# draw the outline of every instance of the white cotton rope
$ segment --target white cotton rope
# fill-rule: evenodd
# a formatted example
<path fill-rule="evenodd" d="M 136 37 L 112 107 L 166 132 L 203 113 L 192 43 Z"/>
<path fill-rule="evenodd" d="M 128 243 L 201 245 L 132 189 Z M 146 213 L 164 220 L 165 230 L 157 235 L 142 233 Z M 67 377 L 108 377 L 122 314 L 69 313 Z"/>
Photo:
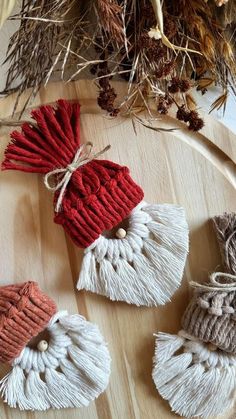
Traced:
<path fill-rule="evenodd" d="M 188 335 L 184 331 L 180 331 L 178 335 L 173 335 L 162 333 L 156 334 L 156 341 L 155 354 L 153 359 L 154 363 L 152 376 L 159 394 L 168 401 L 173 411 L 178 414 L 184 417 L 199 417 L 203 418 L 214 417 L 221 414 L 233 405 L 236 386 L 236 357 L 232 354 L 228 354 L 220 350 L 210 350 L 211 346 L 202 342 L 196 338 Z"/>
<path fill-rule="evenodd" d="M 42 352 L 31 348 L 25 347 L 18 358 L 13 361 L 11 372 L 0 381 L 0 392 L 6 403 L 11 407 L 17 407 L 22 410 L 46 410 L 50 408 L 60 409 L 61 408 L 86 406 L 107 388 L 110 374 L 110 356 L 103 338 L 97 326 L 87 321 L 80 314 L 68 315 L 66 311 L 60 311 L 54 315 L 47 327 L 50 337 L 47 350 Z"/>
<path fill-rule="evenodd" d="M 77 286 L 78 290 L 83 289 L 106 296 L 112 300 L 124 301 L 135 305 L 153 306 L 165 304 L 179 287 L 181 282 L 188 249 L 188 228 L 185 216 L 184 209 L 176 205 L 166 204 L 148 204 L 143 201 L 133 210 L 128 218 L 129 225 L 124 238 L 109 238 L 102 235 L 90 246 L 84 252 L 84 256 Z"/>

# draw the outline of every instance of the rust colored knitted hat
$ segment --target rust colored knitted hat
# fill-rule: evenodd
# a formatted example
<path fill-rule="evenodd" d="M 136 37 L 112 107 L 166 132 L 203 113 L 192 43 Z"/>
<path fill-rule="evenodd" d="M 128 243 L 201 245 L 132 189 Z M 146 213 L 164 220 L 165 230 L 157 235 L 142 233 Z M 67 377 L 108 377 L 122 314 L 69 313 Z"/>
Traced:
<path fill-rule="evenodd" d="M 169 204 L 149 204 L 143 201 L 143 190 L 131 179 L 128 168 L 107 160 L 98 159 L 109 147 L 95 153 L 90 142 L 80 144 L 80 105 L 76 103 L 72 104 L 64 100 L 59 100 L 55 106 L 43 106 L 31 113 L 36 123 L 23 123 L 21 132 L 15 131 L 11 134 L 12 140 L 6 150 L 2 170 L 10 169 L 44 174 L 44 185 L 54 193 L 54 221 L 62 225 L 76 245 L 85 249 L 77 289 L 85 289 L 108 297 L 113 300 L 125 301 L 137 305 L 154 306 L 168 302 L 181 283 L 188 247 L 188 228 L 183 208 Z M 126 230 L 117 224 L 125 220 Z"/>
<path fill-rule="evenodd" d="M 208 283 L 203 284 L 191 283 L 194 289 L 194 295 L 185 312 L 182 321 L 182 329 L 177 336 L 168 335 L 163 333 L 157 335 L 154 362 L 153 378 L 159 392 L 163 398 L 168 400 L 173 410 L 184 417 L 214 417 L 221 414 L 231 406 L 236 388 L 236 214 L 232 213 L 212 218 L 221 252 L 225 272 L 218 272 L 211 275 Z"/>
<path fill-rule="evenodd" d="M 87 321 L 78 314 L 70 315 L 65 311 L 57 312 L 55 302 L 42 292 L 36 282 L 27 282 L 22 284 L 0 287 L 0 362 L 11 364 L 12 369 L 0 382 L 0 394 L 10 407 L 17 407 L 22 410 L 45 410 L 51 408 L 61 408 L 86 406 L 103 392 L 108 384 L 110 372 L 110 356 L 105 342 L 97 326 Z M 32 347 L 33 343 L 28 344 L 34 336 L 36 341 L 38 333 L 38 344 Z M 47 340 L 40 340 L 44 329 Z"/>
<path fill-rule="evenodd" d="M 50 319 L 56 311 L 56 306 L 52 299 L 43 293 L 41 291 L 36 282 L 26 282 L 22 284 L 6 286 L 0 287 L 0 362 L 5 363 L 10 363 L 19 356 L 24 347 L 28 344 L 29 341 L 43 330 L 48 323 Z"/>

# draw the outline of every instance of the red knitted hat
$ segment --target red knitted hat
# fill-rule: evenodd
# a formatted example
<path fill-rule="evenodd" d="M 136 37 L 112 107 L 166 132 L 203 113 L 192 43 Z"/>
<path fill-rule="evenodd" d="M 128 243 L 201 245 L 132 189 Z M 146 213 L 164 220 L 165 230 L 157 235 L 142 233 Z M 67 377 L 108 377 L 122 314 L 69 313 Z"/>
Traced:
<path fill-rule="evenodd" d="M 22 125 L 22 132 L 14 131 L 11 135 L 13 140 L 9 145 L 5 153 L 5 159 L 2 165 L 2 169 L 12 169 L 53 175 L 60 184 L 61 177 L 69 175 L 69 179 L 64 190 L 59 213 L 56 209 L 62 186 L 58 189 L 49 187 L 55 191 L 55 222 L 62 225 L 75 243 L 80 247 L 87 247 L 95 241 L 103 231 L 112 228 L 129 215 L 132 210 L 143 198 L 143 191 L 130 177 L 128 168 L 106 160 L 94 160 L 96 156 L 85 159 L 75 169 L 72 164 L 75 157 L 78 152 L 80 158 L 80 107 L 78 103 L 72 104 L 63 100 L 58 100 L 56 109 L 50 106 L 44 106 L 31 113 L 37 124 L 37 128 L 29 123 Z"/>
<path fill-rule="evenodd" d="M 43 330 L 48 323 L 50 319 L 56 312 L 56 306 L 52 299 L 42 293 L 37 284 L 37 283 L 29 281 L 22 284 L 6 286 L 0 287 L 0 362 L 5 363 L 10 363 L 19 356 L 21 352 L 31 339 Z"/>
<path fill-rule="evenodd" d="M 63 199 L 63 210 L 55 214 L 54 221 L 59 224 L 62 224 L 73 240 L 79 247 L 87 247 L 97 239 L 104 230 L 110 230 L 130 214 L 131 210 L 143 199 L 143 191 L 132 179 L 129 174 L 129 169 L 107 160 L 93 160 L 74 172 L 71 181 L 71 186 L 67 189 Z M 76 199 L 73 198 L 76 193 Z"/>

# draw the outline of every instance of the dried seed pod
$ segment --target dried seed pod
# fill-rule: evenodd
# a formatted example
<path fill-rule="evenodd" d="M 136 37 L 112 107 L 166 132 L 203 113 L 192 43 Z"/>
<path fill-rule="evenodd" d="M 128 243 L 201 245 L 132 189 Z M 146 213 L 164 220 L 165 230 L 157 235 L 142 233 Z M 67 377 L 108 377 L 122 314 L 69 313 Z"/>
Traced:
<path fill-rule="evenodd" d="M 188 125 L 189 130 L 196 131 L 198 131 L 203 128 L 204 124 L 203 120 L 199 116 L 199 114 L 195 111 L 191 111 L 189 114 L 188 119 L 189 127 Z"/>
<path fill-rule="evenodd" d="M 197 117 L 190 120 L 189 118 L 189 127 L 188 125 L 189 130 L 193 131 L 197 131 L 201 130 L 204 126 L 204 122 L 202 118 Z"/>
<path fill-rule="evenodd" d="M 179 107 L 177 112 L 176 115 L 177 119 L 181 121 L 188 122 L 189 118 L 189 116 L 190 112 L 186 110 L 185 106 L 183 105 Z"/>
<path fill-rule="evenodd" d="M 197 103 L 196 102 L 192 95 L 188 93 L 188 94 L 185 95 L 185 99 L 186 101 L 187 107 L 190 111 L 195 110 L 196 110 Z"/>
<path fill-rule="evenodd" d="M 168 91 L 173 94 L 178 93 L 180 90 L 180 78 L 176 76 L 171 78 L 170 83 L 168 87 Z"/>
<path fill-rule="evenodd" d="M 190 90 L 191 87 L 191 83 L 190 79 L 180 79 L 179 84 L 180 91 L 183 93 L 188 92 L 186 91 Z"/>
<path fill-rule="evenodd" d="M 159 95 L 159 100 L 158 102 L 157 111 L 162 114 L 167 114 L 169 109 L 173 103 L 173 101 L 170 96 L 166 94 L 167 95 Z"/>
<path fill-rule="evenodd" d="M 159 78 L 157 79 L 165 78 L 172 73 L 176 66 L 176 65 L 175 61 L 171 60 L 168 60 L 160 65 L 158 69 L 155 73 L 155 77 Z"/>

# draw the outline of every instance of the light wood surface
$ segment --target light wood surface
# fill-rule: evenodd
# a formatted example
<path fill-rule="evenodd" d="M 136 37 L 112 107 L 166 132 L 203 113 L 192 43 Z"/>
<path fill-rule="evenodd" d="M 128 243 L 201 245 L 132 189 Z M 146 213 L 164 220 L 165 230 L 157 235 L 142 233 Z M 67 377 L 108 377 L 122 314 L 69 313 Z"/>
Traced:
<path fill-rule="evenodd" d="M 81 81 L 64 85 L 60 83 L 50 85 L 35 98 L 34 106 L 51 102 L 59 98 L 79 99 L 82 105 L 81 128 L 82 141 L 93 141 L 100 149 L 109 143 L 112 147 L 105 157 L 130 167 L 133 178 L 144 188 L 146 202 L 177 203 L 185 207 L 190 230 L 190 251 L 181 288 L 175 295 L 171 303 L 159 308 L 139 308 L 122 303 L 111 302 L 105 298 L 84 292 L 77 292 L 75 287 L 79 273 L 82 254 L 72 243 L 61 227 L 53 223 L 52 195 L 45 188 L 41 176 L 8 171 L 0 173 L 0 285 L 32 279 L 38 281 L 43 289 L 55 299 L 60 309 L 68 309 L 70 313 L 80 312 L 88 319 L 97 323 L 108 343 L 112 359 L 112 373 L 107 391 L 88 407 L 82 409 L 27 413 L 12 409 L 0 402 L 0 419 L 64 419 L 68 417 L 72 419 L 167 419 L 178 417 L 170 412 L 168 404 L 159 397 L 151 377 L 154 342 L 153 332 L 162 331 L 176 333 L 180 326 L 180 319 L 189 299 L 188 280 L 202 281 L 220 265 L 220 256 L 209 218 L 222 212 L 236 210 L 235 184 L 236 180 L 236 136 L 218 122 L 206 115 L 206 124 L 201 134 L 192 134 L 171 118 L 155 122 L 155 126 L 178 127 L 177 131 L 170 133 L 158 133 L 135 122 L 135 130 L 130 118 L 107 118 L 96 105 L 96 89 L 92 82 Z M 15 97 L 0 100 L 0 118 L 10 118 Z M 9 140 L 9 128 L 0 128 L 0 157 L 2 161 L 5 146 Z M 224 415 L 224 419 L 235 418 L 235 410 Z"/>

